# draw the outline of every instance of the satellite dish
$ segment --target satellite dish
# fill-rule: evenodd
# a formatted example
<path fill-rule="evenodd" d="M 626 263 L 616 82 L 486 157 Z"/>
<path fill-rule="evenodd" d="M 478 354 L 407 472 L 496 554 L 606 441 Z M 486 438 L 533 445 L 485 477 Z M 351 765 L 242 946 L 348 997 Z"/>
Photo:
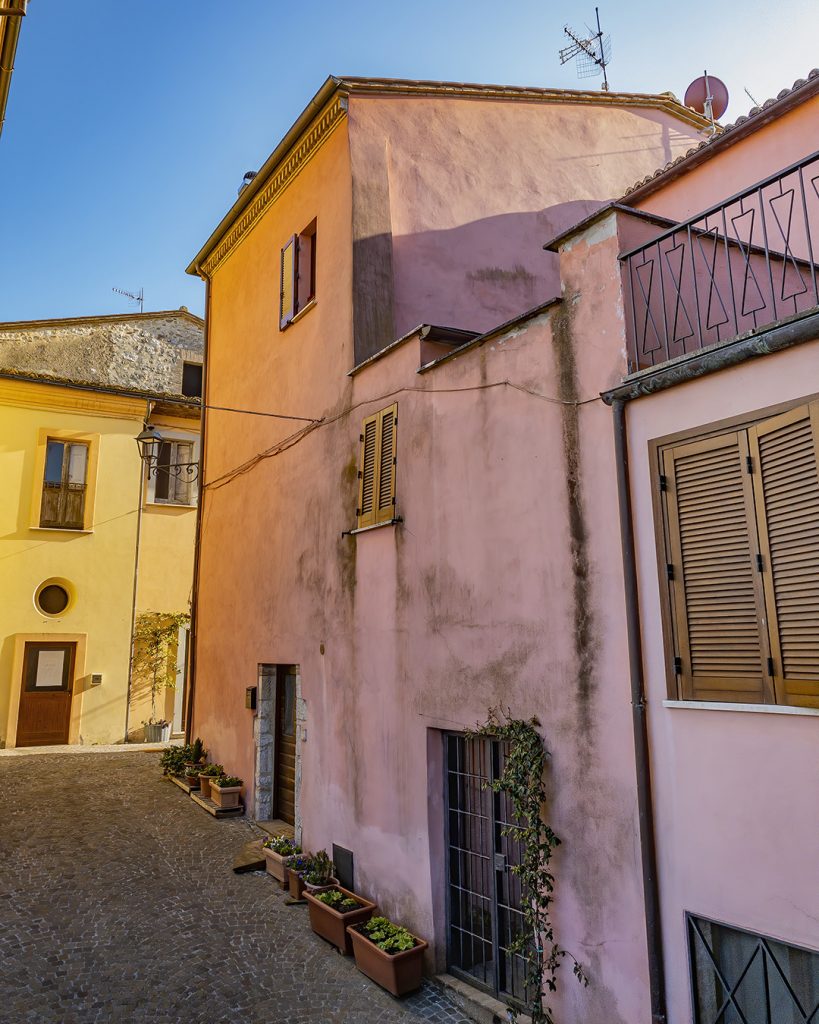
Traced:
<path fill-rule="evenodd" d="M 685 105 L 714 121 L 718 120 L 726 111 L 729 100 L 729 94 L 726 86 L 720 79 L 707 73 L 694 80 L 687 88 L 684 99 Z"/>

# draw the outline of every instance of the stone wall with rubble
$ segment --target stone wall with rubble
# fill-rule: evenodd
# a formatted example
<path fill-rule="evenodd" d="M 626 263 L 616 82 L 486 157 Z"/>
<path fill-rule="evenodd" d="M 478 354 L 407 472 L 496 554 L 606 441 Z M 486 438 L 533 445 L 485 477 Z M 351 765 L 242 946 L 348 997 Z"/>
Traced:
<path fill-rule="evenodd" d="M 135 314 L 113 317 L 0 324 L 0 369 L 49 375 L 81 382 L 91 382 L 165 393 L 181 394 L 183 362 L 202 362 L 204 322 L 183 310 L 157 314 Z"/>

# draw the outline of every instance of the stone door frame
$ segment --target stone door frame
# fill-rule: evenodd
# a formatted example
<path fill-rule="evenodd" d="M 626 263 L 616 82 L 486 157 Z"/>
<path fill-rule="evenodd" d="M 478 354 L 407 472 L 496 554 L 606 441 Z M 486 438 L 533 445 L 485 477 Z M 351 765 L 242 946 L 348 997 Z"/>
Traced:
<path fill-rule="evenodd" d="M 254 816 L 257 821 L 269 821 L 272 816 L 275 767 L 276 763 L 276 693 L 278 669 L 284 667 L 296 668 L 296 707 L 295 802 L 294 828 L 296 841 L 301 843 L 302 823 L 301 806 L 302 756 L 301 747 L 306 735 L 306 705 L 302 697 L 302 680 L 299 666 L 291 662 L 279 663 L 259 663 L 257 678 L 257 704 L 254 725 L 255 756 L 254 771 Z"/>

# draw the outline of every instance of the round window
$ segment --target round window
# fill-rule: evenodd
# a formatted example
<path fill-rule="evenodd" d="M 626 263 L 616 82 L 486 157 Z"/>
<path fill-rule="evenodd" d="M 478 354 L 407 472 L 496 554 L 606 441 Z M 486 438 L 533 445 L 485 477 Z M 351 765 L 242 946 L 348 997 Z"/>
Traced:
<path fill-rule="evenodd" d="M 68 591 L 62 586 L 58 584 L 48 584 L 41 589 L 38 593 L 36 599 L 37 604 L 41 611 L 49 615 L 58 615 L 64 611 L 68 606 L 70 600 Z"/>

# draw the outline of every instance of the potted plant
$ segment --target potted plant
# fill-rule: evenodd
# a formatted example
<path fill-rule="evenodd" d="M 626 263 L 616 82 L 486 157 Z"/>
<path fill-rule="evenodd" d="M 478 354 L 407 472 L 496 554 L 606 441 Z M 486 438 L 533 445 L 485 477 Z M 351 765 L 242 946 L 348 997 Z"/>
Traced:
<path fill-rule="evenodd" d="M 137 617 L 135 625 L 132 656 L 132 671 L 135 682 L 140 691 L 150 690 L 151 712 L 149 719 L 143 722 L 145 742 L 170 742 L 171 723 L 163 718 L 157 718 L 157 697 L 164 691 L 176 688 L 176 651 L 180 630 L 190 623 L 190 615 L 185 613 L 145 612 Z"/>
<path fill-rule="evenodd" d="M 200 788 L 199 774 L 200 766 L 192 764 L 187 764 L 184 769 L 184 776 L 186 784 L 192 789 Z"/>
<path fill-rule="evenodd" d="M 144 730 L 144 741 L 147 743 L 168 743 L 170 739 L 171 723 L 166 719 L 155 720 L 151 720 L 143 722 Z"/>
<path fill-rule="evenodd" d="M 337 947 L 344 954 L 349 956 L 352 952 L 351 940 L 347 930 L 348 926 L 360 924 L 368 920 L 376 909 L 375 904 L 337 885 L 326 888 L 304 892 L 304 896 L 309 906 L 310 925 L 313 931 Z"/>
<path fill-rule="evenodd" d="M 301 877 L 304 883 L 305 890 L 310 891 L 338 884 L 338 880 L 334 875 L 334 865 L 325 851 L 321 850 L 310 859 L 308 865 L 301 873 Z"/>
<path fill-rule="evenodd" d="M 269 837 L 262 843 L 262 851 L 266 861 L 266 871 L 279 881 L 283 889 L 287 886 L 287 867 L 291 857 L 302 852 L 300 846 L 290 837 L 283 835 Z"/>
<path fill-rule="evenodd" d="M 305 888 L 303 874 L 308 868 L 312 859 L 312 855 L 303 853 L 294 855 L 289 859 L 287 874 L 289 890 L 291 898 L 295 900 L 302 899 Z"/>
<path fill-rule="evenodd" d="M 214 778 L 218 778 L 224 775 L 224 770 L 222 764 L 212 764 L 202 767 L 199 771 L 198 776 L 200 788 L 200 795 L 204 798 L 211 798 L 211 783 Z"/>
<path fill-rule="evenodd" d="M 211 780 L 211 798 L 219 808 L 231 808 L 238 807 L 240 795 L 243 787 L 243 780 L 237 777 L 227 776 L 222 776 Z"/>
<path fill-rule="evenodd" d="M 163 775 L 181 776 L 184 772 L 186 762 L 190 761 L 191 751 L 190 746 L 171 746 L 162 752 L 160 756 L 160 764 L 163 769 Z"/>
<path fill-rule="evenodd" d="M 348 934 L 351 938 L 357 968 L 363 973 L 395 996 L 401 996 L 420 987 L 423 973 L 423 953 L 428 944 L 402 927 L 394 924 L 384 917 L 376 916 L 362 923 L 348 926 Z"/>
<path fill-rule="evenodd" d="M 201 765 L 206 761 L 207 752 L 201 739 L 197 737 L 191 745 L 187 748 L 189 752 L 189 758 L 185 762 L 185 768 L 197 768 Z"/>

